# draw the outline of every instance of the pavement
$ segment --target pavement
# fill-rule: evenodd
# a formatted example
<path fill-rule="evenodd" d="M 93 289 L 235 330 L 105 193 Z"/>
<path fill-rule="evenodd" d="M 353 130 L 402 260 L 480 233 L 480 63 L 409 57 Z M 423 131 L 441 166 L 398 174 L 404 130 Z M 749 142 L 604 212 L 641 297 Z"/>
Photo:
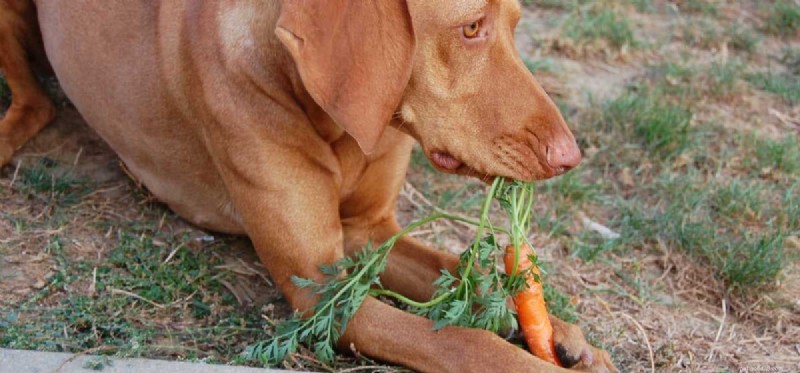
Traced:
<path fill-rule="evenodd" d="M 289 372 L 284 370 L 265 369 L 183 362 L 142 359 L 126 359 L 103 356 L 81 355 L 63 353 L 14 350 L 0 349 L 0 373 L 89 373 L 93 372 L 112 373 L 265 373 L 272 373 Z"/>

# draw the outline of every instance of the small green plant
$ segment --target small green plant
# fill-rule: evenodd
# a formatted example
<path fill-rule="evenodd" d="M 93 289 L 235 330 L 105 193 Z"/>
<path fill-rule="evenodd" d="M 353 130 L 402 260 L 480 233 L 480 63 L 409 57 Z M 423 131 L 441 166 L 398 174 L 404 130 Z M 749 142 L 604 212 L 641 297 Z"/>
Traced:
<path fill-rule="evenodd" d="M 529 58 L 523 58 L 523 62 L 531 73 L 536 74 L 540 72 L 552 72 L 554 68 L 554 62 L 550 59 L 546 58 L 542 58 L 534 60 Z"/>
<path fill-rule="evenodd" d="M 679 8 L 685 12 L 694 13 L 701 13 L 706 15 L 713 16 L 717 15 L 719 10 L 717 5 L 711 1 L 705 0 L 684 0 L 680 2 Z"/>
<path fill-rule="evenodd" d="M 739 179 L 735 179 L 726 185 L 721 185 L 714 188 L 710 203 L 712 210 L 716 211 L 720 219 L 731 219 L 748 220 L 747 214 L 757 214 L 762 208 L 764 204 L 760 195 L 763 188 L 758 184 L 754 183 L 746 184 Z M 756 216 L 751 217 L 756 219 Z"/>
<path fill-rule="evenodd" d="M 652 1 L 653 0 L 628 0 L 634 7 L 637 11 L 642 12 L 648 12 L 652 11 L 654 7 Z"/>
<path fill-rule="evenodd" d="M 73 174 L 71 170 L 57 167 L 57 163 L 51 160 L 47 160 L 28 167 L 25 167 L 20 170 L 19 179 L 21 186 L 21 190 L 32 195 L 40 195 L 52 202 L 64 205 L 69 205 L 78 202 L 87 191 L 85 180 L 80 179 Z"/>
<path fill-rule="evenodd" d="M 659 92 L 645 87 L 640 87 L 641 91 L 631 91 L 612 101 L 606 106 L 604 122 L 609 126 L 620 126 L 624 132 L 631 132 L 644 146 L 653 151 L 665 155 L 673 155 L 679 153 L 689 145 L 691 129 L 690 124 L 693 115 L 690 109 L 684 105 L 671 102 Z"/>
<path fill-rule="evenodd" d="M 710 83 L 710 91 L 715 96 L 724 96 L 733 92 L 737 82 L 742 74 L 744 67 L 744 65 L 737 60 L 730 60 L 725 62 L 713 62 L 709 69 Z"/>
<path fill-rule="evenodd" d="M 774 35 L 785 37 L 796 36 L 800 27 L 800 6 L 795 2 L 783 0 L 777 0 L 772 6 L 766 20 L 765 30 Z"/>
<path fill-rule="evenodd" d="M 719 47 L 721 42 L 721 31 L 716 23 L 707 18 L 689 17 L 681 24 L 679 31 L 683 41 L 691 46 L 707 49 Z"/>
<path fill-rule="evenodd" d="M 729 45 L 734 49 L 750 54 L 754 53 L 758 46 L 760 39 L 756 31 L 738 22 L 735 22 L 726 29 L 725 33 L 729 41 Z"/>
<path fill-rule="evenodd" d="M 773 140 L 754 136 L 750 136 L 745 142 L 745 146 L 749 148 L 753 155 L 747 163 L 753 167 L 755 172 L 761 172 L 767 169 L 783 172 L 789 174 L 797 173 L 800 169 L 800 146 L 795 138 L 790 136 L 782 140 Z"/>
<path fill-rule="evenodd" d="M 771 71 L 765 71 L 748 74 L 745 78 L 755 87 L 777 95 L 784 99 L 788 103 L 793 105 L 800 102 L 800 76 L 796 75 L 781 74 Z"/>
<path fill-rule="evenodd" d="M 637 47 L 639 44 L 635 37 L 629 19 L 623 14 L 613 9 L 601 8 L 593 8 L 587 9 L 581 8 L 566 20 L 563 31 L 564 35 L 579 42 L 585 42 L 597 40 L 606 40 L 612 47 L 619 48 L 626 46 Z"/>
<path fill-rule="evenodd" d="M 554 9 L 559 9 L 568 10 L 573 8 L 581 4 L 586 2 L 588 0 L 523 0 L 524 5 L 531 5 L 543 8 Z"/>
<path fill-rule="evenodd" d="M 781 57 L 781 61 L 786 67 L 790 73 L 796 76 L 800 76 L 800 48 L 786 47 L 783 52 L 783 56 Z"/>

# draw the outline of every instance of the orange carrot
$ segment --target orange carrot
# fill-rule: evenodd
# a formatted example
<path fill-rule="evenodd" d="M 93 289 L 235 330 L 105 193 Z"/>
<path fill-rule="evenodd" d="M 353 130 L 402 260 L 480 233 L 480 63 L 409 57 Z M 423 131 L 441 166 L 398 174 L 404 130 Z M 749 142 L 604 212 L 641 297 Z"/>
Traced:
<path fill-rule="evenodd" d="M 504 258 L 506 273 L 513 274 L 532 268 L 526 275 L 527 287 L 514 296 L 514 301 L 518 315 L 519 324 L 531 353 L 540 358 L 553 364 L 562 366 L 555 352 L 555 347 L 553 337 L 553 329 L 549 319 L 545 304 L 543 288 L 542 284 L 534 279 L 540 276 L 540 270 L 530 261 L 529 256 L 535 253 L 527 244 L 521 243 L 519 250 L 519 257 L 516 269 L 514 266 L 515 251 L 513 245 L 507 246 Z"/>

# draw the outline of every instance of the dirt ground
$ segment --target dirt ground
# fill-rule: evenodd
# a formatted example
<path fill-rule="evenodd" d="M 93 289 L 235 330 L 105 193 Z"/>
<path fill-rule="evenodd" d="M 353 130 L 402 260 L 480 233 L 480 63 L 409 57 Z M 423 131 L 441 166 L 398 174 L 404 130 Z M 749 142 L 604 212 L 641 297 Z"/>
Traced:
<path fill-rule="evenodd" d="M 176 331 L 173 335 L 142 338 L 151 348 L 127 350 L 126 354 L 237 364 L 234 356 L 255 340 L 269 322 L 287 317 L 289 310 L 263 270 L 246 239 L 222 236 L 194 228 L 150 198 L 146 191 L 129 178 L 115 155 L 89 127 L 54 85 L 50 89 L 59 105 L 57 120 L 18 153 L 14 161 L 0 171 L 0 346 L 86 352 L 117 352 L 98 337 L 90 343 L 72 343 L 74 330 L 63 325 L 63 340 L 49 344 L 39 339 L 54 338 L 44 331 L 30 332 L 18 325 L 39 320 L 72 305 L 78 295 L 90 298 L 125 298 L 141 311 L 134 323 Z M 800 239 L 790 234 L 786 240 L 787 263 L 776 280 L 762 292 L 741 296 L 731 294 L 709 268 L 694 263 L 694 258 L 665 244 L 655 244 L 653 249 L 610 252 L 591 262 L 576 256 L 567 243 L 589 229 L 586 216 L 606 225 L 601 213 L 589 210 L 569 215 L 563 235 L 539 229 L 532 237 L 549 269 L 548 281 L 569 298 L 589 339 L 609 350 L 623 372 L 800 372 L 800 251 Z M 526 5 L 516 41 L 522 56 L 549 61 L 553 70 L 537 73 L 545 88 L 570 110 L 564 116 L 575 119 L 594 101 L 609 100 L 621 94 L 632 81 L 648 75 L 650 65 L 668 59 L 674 50 L 690 54 L 692 62 L 713 59 L 730 52 L 724 41 L 710 47 L 685 47 L 685 40 L 675 36 L 675 16 L 670 13 L 641 13 L 624 6 L 640 38 L 658 41 L 658 47 L 608 52 L 608 46 L 581 45 L 558 35 L 567 10 L 535 5 Z M 140 288 L 98 287 L 98 275 L 130 235 L 146 241 L 160 252 L 159 260 L 166 264 L 174 254 L 187 250 L 204 254 L 208 264 L 210 291 L 202 286 L 162 302 L 141 295 Z M 714 116 L 724 127 L 752 129 L 770 138 L 796 138 L 800 132 L 800 109 L 753 89 L 741 95 L 705 104 L 695 117 Z M 483 188 L 480 183 L 436 174 L 416 155 L 398 205 L 401 222 L 405 224 L 439 207 L 473 214 Z M 458 253 L 467 245 L 474 231 L 458 224 L 438 223 L 415 234 L 441 249 Z M 336 371 L 393 371 L 401 369 L 362 358 L 342 357 L 341 366 L 327 366 L 299 353 L 284 367 Z M 767 67 L 786 45 L 798 47 L 798 34 L 785 39 L 765 35 L 746 64 Z M 241 339 L 234 328 L 226 329 L 231 346 L 213 346 L 223 339 L 186 338 L 193 328 L 206 328 L 227 319 L 229 313 L 241 318 Z M 757 23 L 758 2 L 716 2 L 720 8 L 714 17 Z M 181 319 L 182 312 L 198 312 L 198 304 L 212 310 L 195 319 Z M 655 1 L 657 7 L 674 3 Z M 47 176 L 37 179 L 39 170 Z"/>

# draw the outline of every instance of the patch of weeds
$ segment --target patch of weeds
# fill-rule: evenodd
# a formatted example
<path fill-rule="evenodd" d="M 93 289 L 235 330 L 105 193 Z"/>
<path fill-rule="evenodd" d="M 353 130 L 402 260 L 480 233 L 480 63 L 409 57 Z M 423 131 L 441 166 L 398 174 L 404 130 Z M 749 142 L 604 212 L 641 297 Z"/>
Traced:
<path fill-rule="evenodd" d="M 765 208 L 759 197 L 760 192 L 757 186 L 748 188 L 733 184 L 720 191 L 712 192 L 701 187 L 704 177 L 699 174 L 692 177 L 676 178 L 671 177 L 669 182 L 662 184 L 662 188 L 677 188 L 684 191 L 680 197 L 670 198 L 663 202 L 667 208 L 660 212 L 656 210 L 659 234 L 664 241 L 677 246 L 690 255 L 711 266 L 718 277 L 722 279 L 731 290 L 742 290 L 771 283 L 785 265 L 783 250 L 783 235 L 779 229 L 768 227 L 761 229 L 743 228 L 759 222 L 747 214 L 750 210 L 755 217 Z M 726 216 L 723 211 L 731 214 Z"/>
<path fill-rule="evenodd" d="M 107 367 L 113 366 L 113 361 L 109 357 L 105 356 L 98 356 L 87 360 L 83 366 L 84 369 L 91 370 L 101 371 Z"/>
<path fill-rule="evenodd" d="M 721 31 L 715 22 L 706 18 L 693 18 L 688 18 L 680 26 L 680 34 L 683 41 L 690 46 L 705 49 L 715 48 L 720 46 L 721 39 Z"/>
<path fill-rule="evenodd" d="M 592 7 L 588 9 L 582 8 L 572 15 L 565 21 L 563 31 L 564 35 L 578 42 L 589 42 L 599 40 L 605 40 L 613 47 L 618 49 L 627 46 L 636 47 L 640 44 L 635 37 L 628 17 L 623 13 L 613 9 Z"/>
<path fill-rule="evenodd" d="M 445 189 L 437 193 L 437 205 L 440 209 L 457 211 L 463 213 L 468 213 L 478 211 L 480 211 L 480 207 L 485 197 L 479 192 L 475 192 L 474 184 L 466 184 L 456 189 Z"/>
<path fill-rule="evenodd" d="M 738 22 L 735 22 L 726 29 L 725 33 L 731 47 L 736 50 L 751 54 L 755 52 L 760 41 L 761 41 L 756 31 Z"/>
<path fill-rule="evenodd" d="M 569 203 L 561 202 L 551 196 L 547 196 L 551 198 L 540 198 L 532 218 L 533 223 L 539 231 L 544 232 L 551 236 L 560 236 L 565 234 L 571 224 L 571 213 L 570 208 L 572 207 Z"/>
<path fill-rule="evenodd" d="M 764 203 L 761 196 L 764 187 L 758 183 L 746 183 L 739 179 L 735 179 L 725 185 L 719 185 L 714 188 L 710 198 L 710 206 L 712 211 L 716 212 L 718 219 L 733 219 L 746 220 L 758 218 L 758 214 L 762 210 Z"/>
<path fill-rule="evenodd" d="M 766 20 L 765 30 L 769 33 L 783 37 L 788 37 L 795 36 L 800 28 L 800 5 L 792 1 L 778 0 L 772 6 Z"/>
<path fill-rule="evenodd" d="M 577 323 L 579 320 L 577 316 L 577 307 L 571 302 L 570 297 L 551 285 L 549 281 L 543 281 L 544 295 L 548 312 L 560 319 L 569 323 Z"/>
<path fill-rule="evenodd" d="M 523 61 L 526 66 L 531 73 L 536 74 L 542 72 L 553 72 L 554 68 L 554 63 L 552 59 L 546 58 L 532 59 L 523 57 Z"/>
<path fill-rule="evenodd" d="M 752 170 L 759 173 L 768 170 L 773 170 L 790 174 L 797 173 L 800 169 L 800 144 L 798 144 L 798 139 L 790 135 L 786 138 L 781 140 L 776 140 L 768 139 L 751 135 L 745 140 L 744 145 L 748 149 L 751 156 L 747 158 L 746 163 Z"/>
<path fill-rule="evenodd" d="M 121 233 L 108 261 L 96 264 L 81 261 L 70 262 L 68 258 L 58 264 L 60 273 L 51 278 L 46 289 L 69 288 L 62 297 L 49 298 L 48 306 L 42 306 L 40 300 L 48 294 L 34 296 L 9 313 L 17 316 L 0 321 L 0 347 L 75 352 L 96 348 L 114 352 L 119 356 L 177 356 L 190 359 L 206 356 L 213 356 L 224 362 L 234 359 L 246 345 L 263 333 L 263 320 L 259 320 L 258 313 L 251 310 L 237 311 L 237 301 L 224 287 L 225 273 L 216 268 L 223 262 L 208 249 L 194 250 L 174 242 L 174 254 L 166 264 L 165 259 L 172 251 L 168 245 L 156 244 L 148 234 L 138 233 Z M 86 293 L 84 279 L 94 279 L 96 295 Z"/>
<path fill-rule="evenodd" d="M 795 47 L 795 48 L 789 47 L 784 49 L 783 54 L 780 61 L 784 64 L 790 73 L 794 75 L 800 75 L 800 48 Z"/>
<path fill-rule="evenodd" d="M 634 6 L 635 9 L 640 12 L 650 12 L 654 10 L 652 0 L 628 0 L 629 3 Z"/>
<path fill-rule="evenodd" d="M 581 204 L 594 201 L 597 197 L 599 192 L 599 185 L 597 182 L 593 183 L 588 183 L 581 178 L 581 174 L 573 171 L 565 174 L 560 177 L 551 179 L 543 182 L 539 188 L 540 194 L 543 190 L 547 194 L 556 198 L 564 198 L 570 201 L 572 205 L 580 206 Z"/>
<path fill-rule="evenodd" d="M 711 1 L 705 0 L 683 0 L 679 2 L 678 8 L 684 11 L 690 13 L 700 13 L 706 15 L 713 16 L 717 15 L 719 10 L 717 5 Z"/>
<path fill-rule="evenodd" d="M 523 0 L 523 5 L 531 5 L 536 6 L 541 8 L 552 9 L 557 9 L 568 10 L 585 3 L 589 0 Z"/>
<path fill-rule="evenodd" d="M 788 234 L 796 235 L 800 234 L 800 181 L 798 181 L 784 192 L 781 202 L 781 209 L 779 209 L 780 219 L 785 222 Z"/>
<path fill-rule="evenodd" d="M 787 102 L 793 105 L 800 102 L 800 76 L 785 74 L 781 74 L 771 71 L 761 72 L 746 75 L 746 79 L 754 86 L 762 90 L 778 95 Z"/>
<path fill-rule="evenodd" d="M 48 160 L 36 163 L 33 166 L 21 168 L 19 176 L 20 188 L 24 193 L 43 196 L 47 201 L 59 203 L 63 205 L 70 205 L 78 202 L 83 195 L 87 192 L 87 182 L 74 176 L 71 171 L 58 168 L 54 161 Z"/>
<path fill-rule="evenodd" d="M 744 65 L 737 60 L 730 60 L 723 63 L 719 62 L 713 62 L 709 68 L 710 86 L 711 93 L 715 96 L 722 96 L 730 94 L 734 89 L 736 84 L 744 69 Z"/>
<path fill-rule="evenodd" d="M 667 62 L 652 68 L 651 81 L 662 91 L 669 96 L 682 99 L 688 105 L 709 97 L 724 97 L 734 92 L 740 79 L 743 74 L 745 65 L 736 58 L 723 62 L 716 61 L 706 66 L 691 65 L 674 62 Z"/>
<path fill-rule="evenodd" d="M 651 151 L 667 156 L 675 155 L 681 152 L 689 145 L 691 130 L 689 126 L 693 115 L 691 110 L 685 105 L 671 101 L 657 90 L 643 86 L 639 86 L 607 104 L 604 111 L 604 127 L 616 127 L 621 129 L 622 135 L 631 134 L 630 138 L 636 138 L 647 148 Z"/>
<path fill-rule="evenodd" d="M 733 244 L 726 250 L 727 256 L 722 259 L 720 272 L 723 277 L 727 279 L 728 283 L 733 284 L 733 288 L 740 291 L 749 287 L 768 283 L 774 280 L 783 268 L 786 260 L 784 249 L 784 235 L 780 233 L 770 233 L 752 237 L 748 237 L 744 240 Z"/>
<path fill-rule="evenodd" d="M 690 65 L 669 61 L 652 68 L 652 80 L 659 80 L 664 84 L 660 85 L 666 94 L 675 95 L 682 95 L 695 94 L 696 89 L 692 83 L 696 81 L 701 72 L 699 68 L 695 65 Z"/>

